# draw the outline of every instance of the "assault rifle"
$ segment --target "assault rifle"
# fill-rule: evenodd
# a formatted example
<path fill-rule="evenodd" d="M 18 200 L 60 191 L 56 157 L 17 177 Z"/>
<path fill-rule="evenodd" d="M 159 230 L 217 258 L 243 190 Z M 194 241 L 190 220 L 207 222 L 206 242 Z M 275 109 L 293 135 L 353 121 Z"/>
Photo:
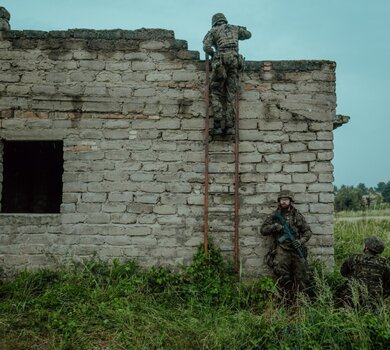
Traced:
<path fill-rule="evenodd" d="M 282 243 L 287 240 L 288 241 L 293 242 L 296 240 L 294 231 L 286 221 L 278 210 L 274 215 L 274 219 L 275 218 L 279 221 L 283 228 L 283 232 L 284 234 L 280 237 L 278 239 L 278 243 Z M 300 258 L 306 261 L 304 253 L 301 244 L 297 247 L 293 246 Z"/>

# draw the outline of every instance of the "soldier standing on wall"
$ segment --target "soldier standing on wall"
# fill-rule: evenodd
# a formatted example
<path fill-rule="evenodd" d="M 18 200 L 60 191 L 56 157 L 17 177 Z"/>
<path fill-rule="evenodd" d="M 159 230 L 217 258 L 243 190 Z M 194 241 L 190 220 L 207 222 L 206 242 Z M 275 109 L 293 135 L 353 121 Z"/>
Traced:
<path fill-rule="evenodd" d="M 294 197 L 290 191 L 281 191 L 278 197 L 278 208 L 270 215 L 266 219 L 261 227 L 261 233 L 265 236 L 271 235 L 273 238 L 273 245 L 266 257 L 267 264 L 272 268 L 275 275 L 278 279 L 277 281 L 287 301 L 293 301 L 296 292 L 301 291 L 307 291 L 310 285 L 308 266 L 306 259 L 307 257 L 307 250 L 304 244 L 310 239 L 312 232 L 304 217 L 293 205 Z"/>
<path fill-rule="evenodd" d="M 235 97 L 238 90 L 239 78 L 239 72 L 243 67 L 244 59 L 238 52 L 238 44 L 239 40 L 249 39 L 252 35 L 245 27 L 232 25 L 228 24 L 226 17 L 221 13 L 217 13 L 212 18 L 212 27 L 206 35 L 203 41 L 203 48 L 206 54 L 211 56 L 211 62 L 212 72 L 210 82 L 210 92 L 214 118 L 214 127 L 212 131 L 213 135 L 229 134 L 233 134 L 234 119 L 236 114 L 235 101 Z"/>
<path fill-rule="evenodd" d="M 378 255 L 384 251 L 384 242 L 376 236 L 371 236 L 365 239 L 363 249 L 363 253 L 353 255 L 343 262 L 340 271 L 342 275 L 349 280 L 337 291 L 336 296 L 338 305 L 347 305 L 352 306 L 357 303 L 368 306 L 374 310 L 380 304 L 382 300 L 390 295 L 390 261 L 384 257 Z M 354 299 L 354 290 L 356 292 L 355 297 Z"/>

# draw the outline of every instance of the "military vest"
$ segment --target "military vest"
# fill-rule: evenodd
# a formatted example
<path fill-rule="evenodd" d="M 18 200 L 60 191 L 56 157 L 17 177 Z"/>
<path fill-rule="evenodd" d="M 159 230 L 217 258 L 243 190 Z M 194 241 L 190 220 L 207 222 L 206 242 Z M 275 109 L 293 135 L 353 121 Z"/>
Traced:
<path fill-rule="evenodd" d="M 238 30 L 233 26 L 228 24 L 224 24 L 219 27 L 218 28 L 216 35 L 216 40 L 219 51 L 221 49 L 226 49 L 230 48 L 234 49 L 238 49 Z"/>
<path fill-rule="evenodd" d="M 371 255 L 367 254 L 359 254 L 354 257 L 353 262 L 353 272 L 352 277 L 358 280 L 363 281 L 370 286 L 376 285 L 381 283 L 382 278 L 384 271 L 386 267 L 386 259 L 380 256 Z"/>

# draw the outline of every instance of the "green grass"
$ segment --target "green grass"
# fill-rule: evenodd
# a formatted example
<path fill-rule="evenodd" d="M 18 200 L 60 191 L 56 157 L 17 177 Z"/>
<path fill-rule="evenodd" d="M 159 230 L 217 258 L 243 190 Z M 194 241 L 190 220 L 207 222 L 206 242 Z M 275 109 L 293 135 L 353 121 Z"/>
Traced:
<path fill-rule="evenodd" d="M 383 239 L 385 243 L 385 251 L 381 254 L 390 259 L 390 220 L 360 220 L 358 221 L 350 222 L 344 221 L 336 222 L 334 227 L 335 253 L 335 259 L 336 267 L 339 267 L 344 259 L 345 259 L 350 255 L 357 252 L 362 252 L 364 239 L 368 236 L 375 235 Z"/>
<path fill-rule="evenodd" d="M 373 216 L 371 217 L 378 216 L 388 216 L 390 220 L 390 208 L 386 208 L 384 209 L 374 209 L 355 211 L 344 211 L 336 212 L 335 215 L 336 218 L 353 217 L 368 217 Z"/>
<path fill-rule="evenodd" d="M 337 308 L 333 307 L 333 293 L 342 281 L 338 269 L 343 259 L 350 254 L 362 251 L 362 240 L 369 234 L 376 234 L 386 240 L 387 246 L 384 255 L 390 258 L 390 221 L 337 222 L 335 226 L 335 252 L 336 268 L 334 272 L 327 272 L 317 262 L 315 271 L 317 296 L 314 301 L 303 297 L 294 306 L 284 307 L 277 302 L 278 293 L 274 283 L 269 277 L 263 277 L 253 281 L 237 282 L 230 274 L 217 249 L 213 249 L 207 258 L 200 249 L 194 257 L 194 263 L 180 273 L 173 273 L 163 268 L 141 269 L 133 262 L 108 264 L 97 261 L 89 261 L 79 265 L 56 270 L 24 271 L 10 279 L 0 282 L 0 349 L 229 349 L 387 349 L 390 344 L 390 305 L 389 300 L 375 313 L 363 309 Z"/>

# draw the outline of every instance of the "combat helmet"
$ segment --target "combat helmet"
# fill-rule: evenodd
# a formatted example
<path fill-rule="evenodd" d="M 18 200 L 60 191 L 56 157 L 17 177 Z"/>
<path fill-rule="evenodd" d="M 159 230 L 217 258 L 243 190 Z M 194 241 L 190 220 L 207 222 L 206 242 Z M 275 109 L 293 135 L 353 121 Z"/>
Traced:
<path fill-rule="evenodd" d="M 281 198 L 289 198 L 293 203 L 294 201 L 294 196 L 292 192 L 288 190 L 282 190 L 279 194 L 277 200 L 279 202 Z"/>
<path fill-rule="evenodd" d="M 212 16 L 212 27 L 213 27 L 220 21 L 224 21 L 226 25 L 228 22 L 224 14 L 222 13 L 217 13 Z"/>
<path fill-rule="evenodd" d="M 1 6 L 0 7 L 0 18 L 2 18 L 6 20 L 7 21 L 11 20 L 10 19 L 10 14 L 7 10 L 7 9 Z"/>
<path fill-rule="evenodd" d="M 365 244 L 368 250 L 376 254 L 379 254 L 383 252 L 385 247 L 384 242 L 379 238 L 375 236 L 370 236 L 364 240 L 364 244 Z"/>

